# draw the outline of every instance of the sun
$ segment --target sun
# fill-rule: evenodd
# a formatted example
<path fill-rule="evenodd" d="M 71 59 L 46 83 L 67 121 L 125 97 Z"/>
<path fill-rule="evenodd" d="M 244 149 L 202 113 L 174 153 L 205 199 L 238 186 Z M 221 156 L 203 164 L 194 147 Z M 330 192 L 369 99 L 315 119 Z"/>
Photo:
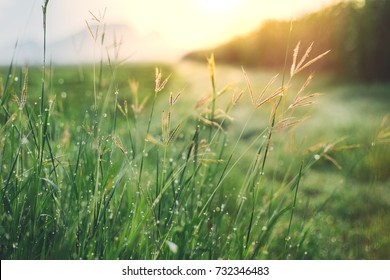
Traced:
<path fill-rule="evenodd" d="M 200 7 L 204 10 L 208 12 L 217 13 L 228 13 L 234 10 L 238 5 L 240 1 L 241 0 L 197 0 L 198 3 Z"/>

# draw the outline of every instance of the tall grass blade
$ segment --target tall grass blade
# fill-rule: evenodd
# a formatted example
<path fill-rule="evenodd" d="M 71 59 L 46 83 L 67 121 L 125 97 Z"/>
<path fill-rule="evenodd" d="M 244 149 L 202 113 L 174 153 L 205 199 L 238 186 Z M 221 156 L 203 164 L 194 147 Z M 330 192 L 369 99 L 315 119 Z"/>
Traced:
<path fill-rule="evenodd" d="M 3 106 L 6 102 L 10 94 L 9 92 L 7 95 L 8 89 L 8 85 L 11 78 L 11 76 L 13 69 L 15 53 L 17 48 L 18 42 L 19 41 L 16 41 L 13 52 L 12 59 L 11 57 L 11 62 L 8 68 L 8 72 L 4 86 L 2 93 L 1 92 L 0 105 Z"/>
<path fill-rule="evenodd" d="M 283 257 L 287 258 L 288 256 L 287 251 L 289 243 L 291 237 L 290 236 L 292 222 L 295 209 L 296 205 L 298 191 L 302 174 L 303 167 L 303 163 L 302 161 L 300 168 L 298 176 L 296 182 L 295 190 L 294 199 L 291 206 L 291 213 L 289 221 L 288 229 L 285 244 L 285 256 Z"/>

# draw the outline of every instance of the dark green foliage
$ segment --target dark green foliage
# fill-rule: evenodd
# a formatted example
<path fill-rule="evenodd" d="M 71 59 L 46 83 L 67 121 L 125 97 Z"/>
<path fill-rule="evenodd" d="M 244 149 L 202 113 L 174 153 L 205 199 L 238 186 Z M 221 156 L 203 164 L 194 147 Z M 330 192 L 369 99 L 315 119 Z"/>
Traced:
<path fill-rule="evenodd" d="M 313 41 L 315 51 L 310 55 L 313 57 L 328 50 L 332 50 L 326 59 L 316 63 L 315 69 L 319 70 L 336 72 L 341 77 L 345 79 L 357 79 L 370 82 L 375 81 L 390 81 L 390 33 L 387 29 L 390 25 L 390 0 L 380 0 L 378 1 L 366 1 L 365 5 L 354 3 L 353 1 L 340 3 L 301 17 L 292 22 L 291 44 L 292 48 L 301 40 L 301 48 L 306 49 Z M 211 50 L 201 51 L 188 54 L 185 58 L 196 59 L 204 59 L 206 53 L 214 52 L 216 59 L 221 62 L 232 63 L 249 67 L 266 67 L 279 68 L 284 66 L 284 55 L 291 23 L 287 21 L 268 20 L 259 29 L 247 36 L 237 38 L 226 44 Z"/>
<path fill-rule="evenodd" d="M 356 66 L 359 68 L 358 75 L 359 78 L 370 81 L 390 81 L 390 55 L 389 51 L 390 47 L 390 33 L 388 29 L 390 25 L 390 0 L 368 0 L 363 8 L 357 10 L 356 25 L 355 29 L 357 34 L 356 42 L 357 64 Z"/>

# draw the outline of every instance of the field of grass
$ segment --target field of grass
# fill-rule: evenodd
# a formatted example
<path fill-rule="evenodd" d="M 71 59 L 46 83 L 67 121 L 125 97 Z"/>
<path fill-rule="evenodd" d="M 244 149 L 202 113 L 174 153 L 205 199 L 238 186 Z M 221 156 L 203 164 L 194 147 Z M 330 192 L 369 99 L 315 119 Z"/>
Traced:
<path fill-rule="evenodd" d="M 320 158 L 302 178 L 295 217 L 301 223 L 310 228 L 306 240 L 308 259 L 388 259 L 390 246 L 387 234 L 390 216 L 388 214 L 390 203 L 390 157 L 388 108 L 390 101 L 388 93 L 390 88 L 388 84 L 379 84 L 367 85 L 355 83 L 342 82 L 330 75 L 318 74 L 314 78 L 307 91 L 312 93 L 319 92 L 323 94 L 317 97 L 317 103 L 304 111 L 307 121 L 289 130 L 273 137 L 274 149 L 268 167 L 272 176 L 277 178 L 277 185 L 284 180 L 287 170 L 296 163 L 299 156 L 309 157 L 323 149 L 328 150 L 326 155 Z M 245 85 L 241 69 L 225 66 L 220 71 L 219 76 L 225 78 L 225 82 L 233 82 L 237 85 Z M 255 71 L 250 74 L 252 81 L 258 81 L 257 89 L 261 89 L 275 73 L 268 71 Z M 256 119 L 248 125 L 247 135 L 251 135 L 251 131 L 267 125 L 267 111 L 262 110 Z M 247 113 L 247 106 L 237 106 L 234 123 L 238 124 L 238 131 L 244 124 Z M 189 76 L 195 65 L 181 66 L 179 71 Z M 290 92 L 297 92 L 304 79 L 296 77 L 296 84 L 292 85 Z M 242 150 L 247 146 L 245 137 L 241 140 Z M 203 79 L 207 78 L 207 73 L 203 73 Z"/>
<path fill-rule="evenodd" d="M 275 76 L 271 71 L 245 70 L 216 65 L 211 60 L 202 64 L 184 62 L 177 65 L 166 65 L 156 69 L 154 65 L 116 65 L 68 67 L 58 66 L 47 67 L 43 96 L 41 86 L 42 68 L 23 68 L 1 69 L 0 156 L 1 204 L 0 245 L 1 259 L 388 259 L 390 250 L 389 226 L 390 194 L 389 184 L 390 164 L 389 121 L 385 116 L 389 107 L 388 85 L 357 85 L 337 83 L 330 76 L 318 75 L 306 86 L 308 73 Z"/>

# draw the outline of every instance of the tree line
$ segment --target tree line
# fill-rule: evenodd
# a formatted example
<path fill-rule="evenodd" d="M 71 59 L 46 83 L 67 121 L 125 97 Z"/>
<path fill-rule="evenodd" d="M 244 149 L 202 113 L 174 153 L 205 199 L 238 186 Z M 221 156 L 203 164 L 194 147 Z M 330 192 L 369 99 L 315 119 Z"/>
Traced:
<path fill-rule="evenodd" d="M 313 57 L 328 50 L 332 50 L 330 54 L 315 65 L 317 71 L 331 71 L 346 79 L 356 79 L 368 82 L 385 82 L 390 81 L 390 0 L 368 0 L 364 1 L 345 1 L 325 8 L 319 11 L 305 15 L 292 22 L 288 21 L 270 20 L 263 23 L 260 28 L 246 36 L 236 38 L 225 44 L 212 49 L 193 52 L 184 57 L 190 59 L 204 60 L 205 56 L 213 52 L 218 62 L 237 64 L 247 67 L 256 67 L 279 68 L 284 66 L 286 47 L 291 54 L 295 46 L 300 42 L 301 54 L 314 41 L 313 52 L 309 55 Z M 292 55 L 289 55 L 288 59 L 292 60 Z"/>

